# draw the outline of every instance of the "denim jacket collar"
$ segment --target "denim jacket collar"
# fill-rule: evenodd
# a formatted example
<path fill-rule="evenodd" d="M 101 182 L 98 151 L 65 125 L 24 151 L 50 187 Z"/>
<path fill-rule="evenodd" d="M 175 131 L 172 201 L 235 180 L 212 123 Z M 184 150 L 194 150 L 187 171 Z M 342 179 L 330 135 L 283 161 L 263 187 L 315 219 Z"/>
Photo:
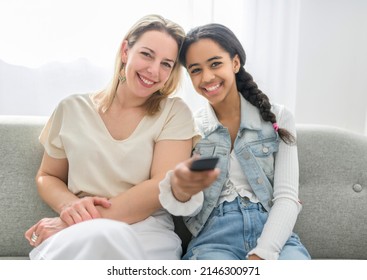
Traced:
<path fill-rule="evenodd" d="M 239 93 L 240 97 L 241 107 L 241 117 L 240 130 L 246 129 L 255 130 L 261 130 L 261 117 L 257 108 L 250 103 Z M 208 135 L 214 131 L 219 128 L 223 128 L 223 126 L 218 120 L 214 110 L 211 105 L 207 101 L 206 108 L 206 112 L 205 116 L 202 120 L 203 124 L 203 127 L 205 127 L 204 134 Z"/>

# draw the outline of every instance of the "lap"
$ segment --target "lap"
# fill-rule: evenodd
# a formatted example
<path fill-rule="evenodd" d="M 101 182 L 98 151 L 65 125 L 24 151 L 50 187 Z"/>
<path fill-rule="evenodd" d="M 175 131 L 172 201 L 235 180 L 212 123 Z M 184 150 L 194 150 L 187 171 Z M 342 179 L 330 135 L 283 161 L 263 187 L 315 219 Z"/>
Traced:
<path fill-rule="evenodd" d="M 215 209 L 206 223 L 203 229 L 198 236 L 193 238 L 189 244 L 187 252 L 182 259 L 215 259 L 219 260 L 232 259 L 242 260 L 247 258 L 247 254 L 257 245 L 257 240 L 260 236 L 269 214 L 261 207 L 254 203 L 248 202 L 243 208 L 243 204 L 239 204 L 239 207 L 236 206 L 236 200 L 223 206 L 220 206 Z M 311 259 L 307 251 L 300 241 L 297 235 L 293 233 L 287 241 L 280 254 L 279 259 Z"/>
<path fill-rule="evenodd" d="M 157 222 L 157 218 L 150 217 L 149 218 L 134 225 L 129 225 L 125 223 L 107 219 L 97 219 L 83 222 L 69 227 L 49 238 L 37 247 L 33 249 L 30 255 L 30 259 L 179 259 L 181 254 L 181 242 L 179 238 L 172 230 L 163 223 Z"/>

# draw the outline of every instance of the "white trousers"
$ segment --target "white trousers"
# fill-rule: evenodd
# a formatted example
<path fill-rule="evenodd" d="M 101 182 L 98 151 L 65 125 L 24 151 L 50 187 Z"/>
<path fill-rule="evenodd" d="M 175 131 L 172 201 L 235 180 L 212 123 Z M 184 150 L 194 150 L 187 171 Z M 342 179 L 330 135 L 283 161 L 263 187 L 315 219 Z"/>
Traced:
<path fill-rule="evenodd" d="M 37 260 L 69 260 L 73 259 L 84 260 L 146 260 L 153 260 L 164 259 L 169 260 L 180 259 L 182 251 L 180 239 L 173 230 L 174 226 L 171 216 L 166 211 L 159 211 L 158 213 L 138 223 L 131 225 L 116 221 L 107 219 L 95 219 L 79 223 L 69 227 L 59 232 L 53 236 L 47 239 L 30 252 L 30 259 Z"/>

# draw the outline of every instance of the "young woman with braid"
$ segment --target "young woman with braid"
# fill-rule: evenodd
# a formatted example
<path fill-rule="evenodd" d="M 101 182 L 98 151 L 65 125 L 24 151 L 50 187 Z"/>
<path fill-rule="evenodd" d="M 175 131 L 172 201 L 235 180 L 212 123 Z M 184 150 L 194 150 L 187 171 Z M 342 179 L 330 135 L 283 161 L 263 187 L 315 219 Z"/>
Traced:
<path fill-rule="evenodd" d="M 196 155 L 176 166 L 160 184 L 160 202 L 173 215 L 183 216 L 186 225 L 193 235 L 183 259 L 310 259 L 309 254 L 293 230 L 301 205 L 298 196 L 298 162 L 295 124 L 292 114 L 282 106 L 270 103 L 268 98 L 257 86 L 252 77 L 244 68 L 246 56 L 243 47 L 232 31 L 220 24 L 209 24 L 195 28 L 188 33 L 181 50 L 180 61 L 186 67 L 196 91 L 208 100 L 208 105 L 196 114 L 197 125 L 202 135 L 201 141 L 195 146 L 194 153 L 200 156 L 216 156 L 220 158 L 217 169 L 199 172 L 190 170 L 191 164 Z"/>

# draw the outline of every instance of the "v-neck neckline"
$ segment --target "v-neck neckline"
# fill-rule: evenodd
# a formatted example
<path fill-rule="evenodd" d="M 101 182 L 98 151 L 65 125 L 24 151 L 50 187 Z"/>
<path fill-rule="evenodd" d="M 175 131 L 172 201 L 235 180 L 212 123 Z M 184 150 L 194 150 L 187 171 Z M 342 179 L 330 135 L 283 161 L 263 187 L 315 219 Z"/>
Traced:
<path fill-rule="evenodd" d="M 92 107 L 93 109 L 94 114 L 100 126 L 102 126 L 104 131 L 112 141 L 119 142 L 125 142 L 129 140 L 134 137 L 134 136 L 140 128 L 145 121 L 147 116 L 148 115 L 144 115 L 142 119 L 140 120 L 138 124 L 129 136 L 123 139 L 117 139 L 114 137 L 112 135 L 108 129 L 106 125 L 98 111 L 98 109 L 95 103 L 94 103 L 91 95 L 88 95 L 88 101 Z"/>

